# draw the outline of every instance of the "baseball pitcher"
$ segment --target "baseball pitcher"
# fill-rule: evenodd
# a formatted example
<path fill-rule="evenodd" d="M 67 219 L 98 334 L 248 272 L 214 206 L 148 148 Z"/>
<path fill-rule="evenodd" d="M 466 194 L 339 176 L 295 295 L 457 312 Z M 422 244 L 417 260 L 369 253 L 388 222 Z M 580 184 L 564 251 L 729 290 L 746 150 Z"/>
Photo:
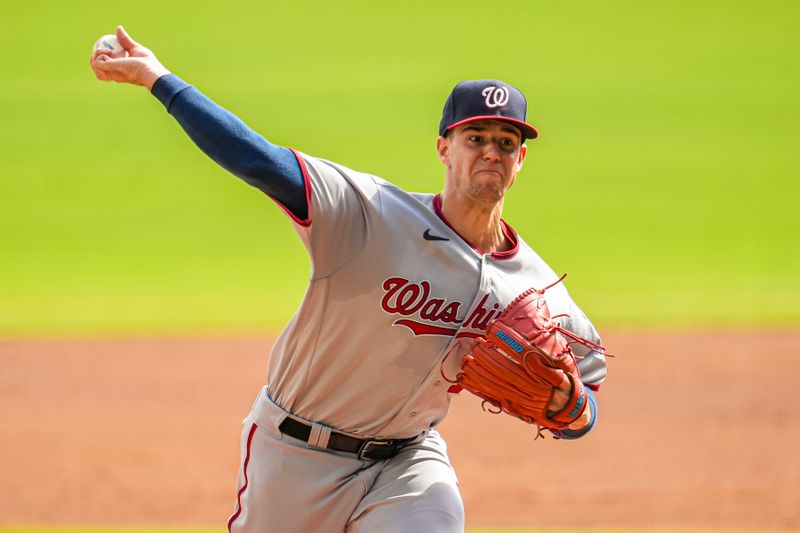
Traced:
<path fill-rule="evenodd" d="M 538 131 L 526 121 L 526 99 L 517 88 L 495 79 L 459 82 L 446 100 L 438 132 L 437 155 L 444 167 L 444 189 L 438 194 L 408 192 L 378 177 L 271 143 L 167 69 L 119 26 L 116 35 L 125 53 L 113 58 L 104 48 L 94 51 L 89 62 L 98 79 L 142 85 L 160 101 L 200 149 L 217 163 L 270 197 L 285 213 L 308 252 L 312 269 L 305 298 L 271 350 L 266 387 L 259 393 L 243 426 L 238 489 L 228 527 L 231 532 L 305 533 L 310 532 L 464 532 L 464 512 L 456 476 L 436 426 L 445 418 L 451 399 L 464 389 L 483 398 L 486 409 L 503 411 L 566 441 L 586 435 L 598 419 L 595 392 L 606 376 L 605 358 L 598 334 L 552 270 L 501 216 L 505 197 L 527 157 L 526 140 L 537 139 Z"/>

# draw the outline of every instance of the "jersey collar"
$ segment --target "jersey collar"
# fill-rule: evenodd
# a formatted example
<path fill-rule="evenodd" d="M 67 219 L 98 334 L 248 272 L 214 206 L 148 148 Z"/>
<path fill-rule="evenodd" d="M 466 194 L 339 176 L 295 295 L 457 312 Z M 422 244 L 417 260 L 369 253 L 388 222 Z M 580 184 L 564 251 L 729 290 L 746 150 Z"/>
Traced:
<path fill-rule="evenodd" d="M 497 251 L 490 254 L 492 258 L 500 260 L 509 259 L 515 256 L 519 248 L 519 240 L 516 231 L 505 221 L 501 218 L 501 229 L 505 235 L 513 244 L 511 249 L 504 251 Z M 457 235 L 467 244 L 480 255 L 484 255 L 485 252 L 480 249 L 455 230 L 443 213 L 441 207 L 441 194 L 436 194 L 433 199 L 433 208 L 436 215 Z"/>

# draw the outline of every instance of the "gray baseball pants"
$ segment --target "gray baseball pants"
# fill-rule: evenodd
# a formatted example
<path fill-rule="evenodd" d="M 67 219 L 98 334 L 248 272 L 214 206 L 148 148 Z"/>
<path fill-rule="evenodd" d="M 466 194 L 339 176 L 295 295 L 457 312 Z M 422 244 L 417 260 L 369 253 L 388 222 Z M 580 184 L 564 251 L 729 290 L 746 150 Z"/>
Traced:
<path fill-rule="evenodd" d="M 380 461 L 361 460 L 352 454 L 309 447 L 307 443 L 282 434 L 277 427 L 289 414 L 271 401 L 265 386 L 243 424 L 242 443 L 242 461 L 239 473 L 236 508 L 228 523 L 231 533 L 464 533 L 463 505 L 454 471 L 448 458 L 445 442 L 434 429 L 425 432 L 416 443 L 409 445 L 393 458 Z"/>

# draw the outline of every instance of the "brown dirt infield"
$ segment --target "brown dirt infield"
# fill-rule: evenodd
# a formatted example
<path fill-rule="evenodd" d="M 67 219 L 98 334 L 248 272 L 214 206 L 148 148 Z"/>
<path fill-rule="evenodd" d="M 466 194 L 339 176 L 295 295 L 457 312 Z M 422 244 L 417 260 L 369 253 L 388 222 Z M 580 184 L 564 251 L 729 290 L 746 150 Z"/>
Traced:
<path fill-rule="evenodd" d="M 537 527 L 590 526 L 736 528 L 759 530 L 800 528 L 800 417 L 795 386 L 800 369 L 800 331 L 788 332 L 607 333 L 606 342 L 618 356 L 610 362 L 609 378 L 598 396 L 601 406 L 599 427 L 588 437 L 576 442 L 534 441 L 531 428 L 508 417 L 484 414 L 475 398 L 462 393 L 442 427 L 459 475 L 470 525 Z M 0 524 L 219 524 L 221 531 L 234 504 L 240 425 L 263 381 L 269 339 L 207 340 L 0 341 Z"/>

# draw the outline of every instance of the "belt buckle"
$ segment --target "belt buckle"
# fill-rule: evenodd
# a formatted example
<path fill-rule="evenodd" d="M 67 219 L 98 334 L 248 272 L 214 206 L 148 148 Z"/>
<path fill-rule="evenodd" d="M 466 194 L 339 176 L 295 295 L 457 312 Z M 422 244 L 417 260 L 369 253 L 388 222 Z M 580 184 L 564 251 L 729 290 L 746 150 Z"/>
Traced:
<path fill-rule="evenodd" d="M 357 456 L 359 460 L 380 460 L 387 459 L 393 456 L 397 447 L 393 441 L 375 440 L 366 440 L 359 449 Z M 367 455 L 372 451 L 377 451 L 379 452 L 377 457 L 371 457 Z M 382 448 L 386 450 L 381 453 Z"/>

